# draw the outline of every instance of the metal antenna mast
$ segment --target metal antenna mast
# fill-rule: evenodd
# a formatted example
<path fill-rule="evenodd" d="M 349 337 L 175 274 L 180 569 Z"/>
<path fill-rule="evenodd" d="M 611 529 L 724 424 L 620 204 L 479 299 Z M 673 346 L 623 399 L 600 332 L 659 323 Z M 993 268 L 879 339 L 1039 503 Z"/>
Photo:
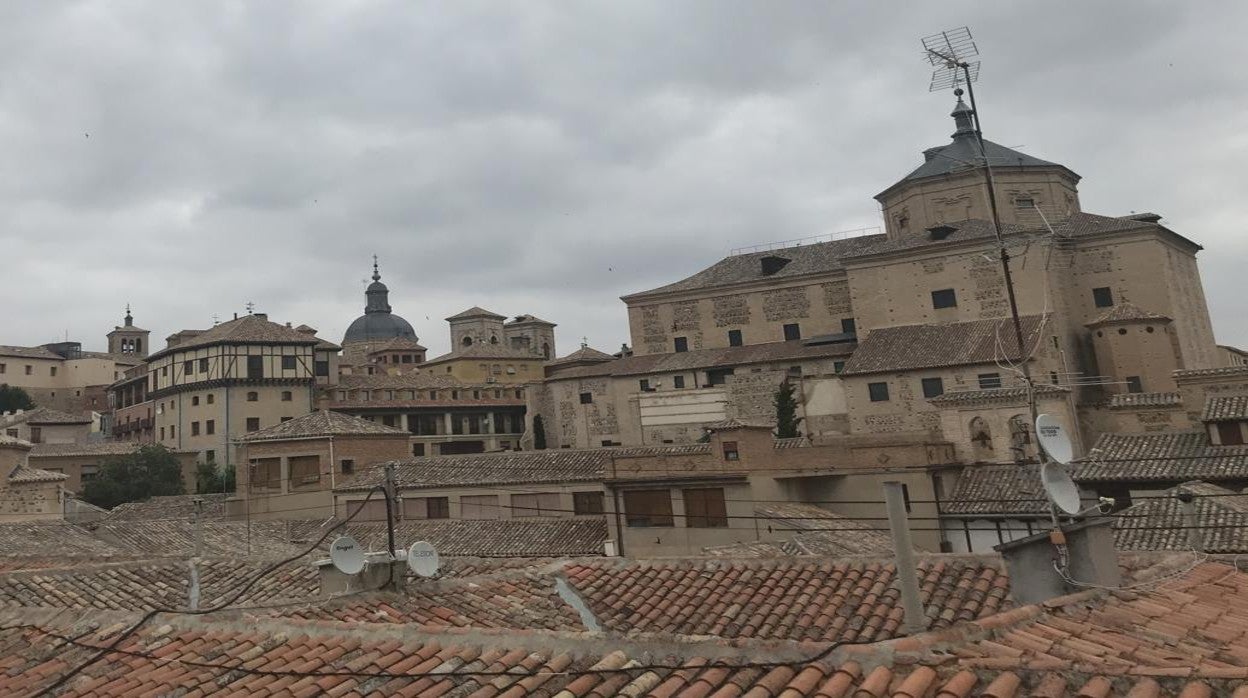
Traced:
<path fill-rule="evenodd" d="M 953 88 L 955 95 L 961 97 L 963 83 L 969 96 L 976 140 L 986 181 L 994 235 L 997 245 L 1024 379 L 1026 383 L 1033 424 L 1037 414 L 1037 408 L 1034 398 L 1034 389 L 1010 266 L 1010 257 L 1003 238 L 993 175 L 982 134 L 981 123 L 972 84 L 978 79 L 980 62 L 967 60 L 979 55 L 969 28 L 962 27 L 923 38 L 922 43 L 927 60 L 934 66 L 929 92 Z"/>

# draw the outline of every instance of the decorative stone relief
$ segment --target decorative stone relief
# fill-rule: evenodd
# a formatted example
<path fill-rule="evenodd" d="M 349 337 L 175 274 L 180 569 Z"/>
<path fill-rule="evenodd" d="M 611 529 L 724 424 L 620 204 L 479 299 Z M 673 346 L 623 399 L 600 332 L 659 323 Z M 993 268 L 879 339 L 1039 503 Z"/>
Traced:
<path fill-rule="evenodd" d="M 829 314 L 833 316 L 844 315 L 849 315 L 853 313 L 848 281 L 843 280 L 820 284 L 823 292 L 824 303 Z"/>
<path fill-rule="evenodd" d="M 863 422 L 867 431 L 871 433 L 891 433 L 904 431 L 905 421 L 903 415 L 897 414 L 885 414 L 883 415 L 868 415 L 863 418 Z"/>
<path fill-rule="evenodd" d="M 713 316 L 717 327 L 742 326 L 748 325 L 750 321 L 750 310 L 747 296 L 742 294 L 712 298 Z"/>
<path fill-rule="evenodd" d="M 699 305 L 696 301 L 690 301 L 673 304 L 672 309 L 673 318 L 672 327 L 672 331 L 695 330 L 700 327 L 701 319 L 701 315 Z"/>
<path fill-rule="evenodd" d="M 733 375 L 728 380 L 729 416 L 744 419 L 771 421 L 775 420 L 774 397 L 777 386 L 786 378 L 786 371 L 770 371 Z"/>
<path fill-rule="evenodd" d="M 668 351 L 668 332 L 661 320 L 658 306 L 649 306 L 641 308 L 641 339 L 645 346 L 645 350 L 649 353 L 662 353 Z"/>
<path fill-rule="evenodd" d="M 1004 317 L 1008 312 L 1008 300 L 1005 295 L 1005 288 L 1000 269 L 995 260 L 987 259 L 981 256 L 974 256 L 971 261 L 971 267 L 968 272 L 974 287 L 973 298 L 980 302 L 980 313 L 982 317 Z"/>
<path fill-rule="evenodd" d="M 809 316 L 810 304 L 810 299 L 804 287 L 798 287 L 767 292 L 764 294 L 763 307 L 765 316 L 768 321 L 776 321 L 805 318 Z"/>

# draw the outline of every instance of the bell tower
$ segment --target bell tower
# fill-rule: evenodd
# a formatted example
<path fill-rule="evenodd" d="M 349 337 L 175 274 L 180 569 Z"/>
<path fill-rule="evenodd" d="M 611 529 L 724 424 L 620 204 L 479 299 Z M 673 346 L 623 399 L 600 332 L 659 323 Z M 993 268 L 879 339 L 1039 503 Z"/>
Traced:
<path fill-rule="evenodd" d="M 116 326 L 107 335 L 109 353 L 134 355 L 143 358 L 147 356 L 149 351 L 149 331 L 138 327 L 134 325 L 130 305 L 127 303 L 123 326 Z"/>

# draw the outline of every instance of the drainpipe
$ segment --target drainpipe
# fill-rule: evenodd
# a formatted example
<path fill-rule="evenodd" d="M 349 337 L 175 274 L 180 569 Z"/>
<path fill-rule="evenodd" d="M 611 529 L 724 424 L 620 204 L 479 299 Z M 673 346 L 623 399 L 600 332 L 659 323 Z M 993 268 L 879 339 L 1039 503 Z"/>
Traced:
<path fill-rule="evenodd" d="M 917 633 L 926 630 L 927 623 L 921 599 L 909 528 L 906 516 L 902 483 L 897 481 L 884 482 L 884 489 L 889 520 L 895 552 L 896 574 L 902 597 L 904 612 L 904 628 L 909 633 Z"/>
<path fill-rule="evenodd" d="M 619 492 L 617 488 L 612 488 L 614 514 L 617 536 L 617 554 L 621 557 L 625 557 L 625 552 L 623 540 L 623 531 L 621 523 L 620 503 Z"/>

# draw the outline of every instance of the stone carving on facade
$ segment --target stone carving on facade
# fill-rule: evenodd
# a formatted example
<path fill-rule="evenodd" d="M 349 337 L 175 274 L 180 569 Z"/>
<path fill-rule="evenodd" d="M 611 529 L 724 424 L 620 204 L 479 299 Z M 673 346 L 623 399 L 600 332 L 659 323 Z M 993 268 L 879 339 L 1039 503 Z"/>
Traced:
<path fill-rule="evenodd" d="M 723 296 L 712 298 L 712 313 L 717 327 L 744 326 L 749 324 L 751 315 L 747 296 L 743 294 Z"/>
<path fill-rule="evenodd" d="M 808 318 L 810 308 L 810 300 L 805 287 L 798 287 L 766 292 L 763 297 L 763 306 L 765 318 L 769 321 L 777 321 Z"/>

